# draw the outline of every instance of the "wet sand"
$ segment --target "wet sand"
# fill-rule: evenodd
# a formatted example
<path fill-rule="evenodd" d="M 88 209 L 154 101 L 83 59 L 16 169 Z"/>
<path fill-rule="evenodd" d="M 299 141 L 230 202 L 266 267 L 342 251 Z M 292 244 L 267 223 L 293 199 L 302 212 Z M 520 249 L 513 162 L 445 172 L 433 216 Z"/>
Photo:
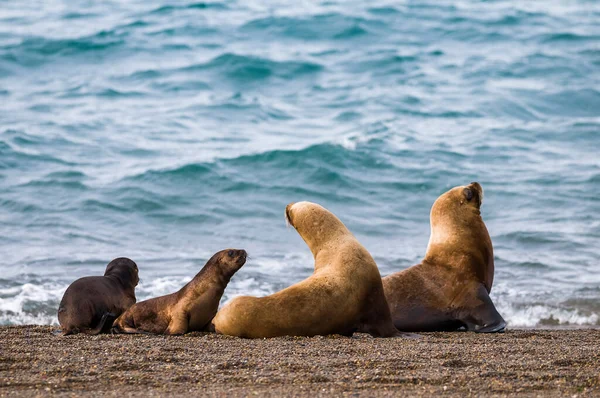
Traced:
<path fill-rule="evenodd" d="M 343 395 L 347 396 L 440 395 L 449 396 L 478 395 L 575 396 L 600 395 L 600 330 L 513 330 L 497 335 L 481 335 L 465 332 L 424 334 L 418 339 L 376 339 L 358 333 L 353 339 L 339 336 L 248 340 L 210 334 L 195 333 L 174 337 L 137 335 L 61 336 L 52 335 L 57 328 L 42 326 L 0 327 L 0 396 L 62 395 L 163 396 L 198 394 L 216 396 L 308 396 Z"/>

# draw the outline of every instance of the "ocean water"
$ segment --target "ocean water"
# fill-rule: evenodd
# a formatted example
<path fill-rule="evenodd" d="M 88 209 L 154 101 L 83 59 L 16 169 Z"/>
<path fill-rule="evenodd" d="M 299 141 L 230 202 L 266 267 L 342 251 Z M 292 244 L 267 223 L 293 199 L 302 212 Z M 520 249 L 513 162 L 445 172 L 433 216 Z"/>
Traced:
<path fill-rule="evenodd" d="M 0 1 L 0 8 L 0 324 L 57 324 L 56 308 L 68 284 L 84 275 L 101 275 L 110 259 L 127 255 L 139 264 L 141 280 L 137 293 L 140 300 L 174 291 L 188 281 L 214 252 L 229 247 L 246 249 L 251 257 L 227 287 L 223 302 L 238 294 L 266 295 L 303 279 L 312 273 L 312 258 L 301 238 L 284 223 L 284 207 L 291 201 L 310 200 L 322 204 L 339 216 L 374 256 L 384 276 L 420 262 L 428 243 L 430 207 L 438 196 L 453 186 L 479 181 L 486 190 L 482 213 L 494 242 L 496 271 L 492 298 L 510 326 L 600 325 L 600 7 L 596 1 L 296 1 L 191 1 L 161 0 L 95 2 L 86 0 Z"/>

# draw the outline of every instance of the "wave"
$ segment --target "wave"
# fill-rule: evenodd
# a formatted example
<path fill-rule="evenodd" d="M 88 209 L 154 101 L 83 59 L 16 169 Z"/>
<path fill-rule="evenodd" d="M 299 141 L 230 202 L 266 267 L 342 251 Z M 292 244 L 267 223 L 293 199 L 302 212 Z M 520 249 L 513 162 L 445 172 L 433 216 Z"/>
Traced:
<path fill-rule="evenodd" d="M 9 325 L 36 324 L 45 324 L 58 325 L 56 313 L 60 299 L 68 286 L 55 282 L 45 282 L 40 284 L 31 283 L 27 283 L 0 288 L 0 324 Z"/>
<path fill-rule="evenodd" d="M 190 23 L 179 26 L 167 28 L 159 28 L 150 32 L 146 33 L 149 36 L 154 38 L 161 37 L 188 37 L 192 38 L 213 36 L 219 33 L 219 29 L 217 27 L 205 26 L 206 25 L 199 26 L 196 24 Z M 161 49 L 168 51 L 183 51 L 193 49 L 189 44 L 181 44 L 165 43 L 160 46 Z"/>
<path fill-rule="evenodd" d="M 578 309 L 572 308 L 564 308 L 542 304 L 528 304 L 510 305 L 506 303 L 502 304 L 498 303 L 497 308 L 507 322 L 509 327 L 538 327 L 542 328 L 556 326 L 600 326 L 600 313 L 586 313 Z"/>
<path fill-rule="evenodd" d="M 310 146 L 299 150 L 274 150 L 256 154 L 244 155 L 234 158 L 214 160 L 214 162 L 187 164 L 173 169 L 161 170 L 150 170 L 136 176 L 129 177 L 123 182 L 132 181 L 149 182 L 153 184 L 161 184 L 178 185 L 195 181 L 223 192 L 249 192 L 268 188 L 288 187 L 297 193 L 307 189 L 314 195 L 319 193 L 323 184 L 346 189 L 350 188 L 359 189 L 357 180 L 362 179 L 361 173 L 348 173 L 348 170 L 391 170 L 394 166 L 378 159 L 373 159 L 367 154 L 339 145 L 327 143 Z"/>
<path fill-rule="evenodd" d="M 265 79 L 271 77 L 277 77 L 285 79 L 294 79 L 306 75 L 314 74 L 322 70 L 323 66 L 317 63 L 296 61 L 277 61 L 269 59 L 252 56 L 240 55 L 232 53 L 227 53 L 218 56 L 207 63 L 194 65 L 182 69 L 180 70 L 188 72 L 206 70 L 213 70 L 236 81 L 249 81 Z"/>
<path fill-rule="evenodd" d="M 27 67 L 32 67 L 41 65 L 46 63 L 50 60 L 59 57 L 84 56 L 92 52 L 96 54 L 123 47 L 126 43 L 123 34 L 119 34 L 113 31 L 105 31 L 86 37 L 71 39 L 53 39 L 42 37 L 32 37 L 23 39 L 20 44 L 0 47 L 0 59 L 15 64 Z"/>
<path fill-rule="evenodd" d="M 561 32 L 555 33 L 541 35 L 536 37 L 536 39 L 544 43 L 556 43 L 565 42 L 569 43 L 574 42 L 589 42 L 596 43 L 600 39 L 600 35 L 586 35 L 569 32 Z"/>
<path fill-rule="evenodd" d="M 5 169 L 30 169 L 50 164 L 65 166 L 75 166 L 75 163 L 44 153 L 37 153 L 37 151 L 33 151 L 17 149 L 16 147 L 0 140 L 0 170 Z"/>
<path fill-rule="evenodd" d="M 299 18 L 272 16 L 253 20 L 241 26 L 240 31 L 246 33 L 261 33 L 273 36 L 284 37 L 305 40 L 346 40 L 355 39 L 361 36 L 367 36 L 386 29 L 387 23 L 381 20 L 376 20 L 350 16 L 336 13 L 328 14 L 314 15 L 309 18 Z"/>
<path fill-rule="evenodd" d="M 89 97 L 96 97 L 100 98 L 104 97 L 108 99 L 115 100 L 122 98 L 139 98 L 146 97 L 148 93 L 136 90 L 120 90 L 115 88 L 105 87 L 90 87 L 86 85 L 81 85 L 68 90 L 67 90 L 58 97 L 62 99 L 69 99 Z"/>
<path fill-rule="evenodd" d="M 219 2 L 195 2 L 190 4 L 180 5 L 164 5 L 160 7 L 154 9 L 149 12 L 149 14 L 170 14 L 177 11 L 194 10 L 204 10 L 209 9 L 226 10 L 230 8 L 227 5 L 227 4 Z"/>
<path fill-rule="evenodd" d="M 431 175 L 419 165 L 423 157 L 416 152 L 390 148 L 387 132 L 375 129 L 371 134 L 344 137 L 334 142 L 327 142 L 293 150 L 274 150 L 230 158 L 220 158 L 207 162 L 185 164 L 174 168 L 148 170 L 142 173 L 122 179 L 117 185 L 123 189 L 141 187 L 150 192 L 163 191 L 167 188 L 184 196 L 194 195 L 194 200 L 213 200 L 216 194 L 227 194 L 228 200 L 237 202 L 237 197 L 231 197 L 231 193 L 252 195 L 256 198 L 287 200 L 302 197 L 357 205 L 374 198 L 368 192 L 379 192 L 380 200 L 387 200 L 387 193 L 396 195 L 402 192 L 411 192 L 436 187 L 435 181 L 456 178 L 460 175 L 450 170 L 437 172 Z M 450 150 L 433 149 L 422 155 L 428 158 L 444 159 L 454 163 L 468 157 Z"/>

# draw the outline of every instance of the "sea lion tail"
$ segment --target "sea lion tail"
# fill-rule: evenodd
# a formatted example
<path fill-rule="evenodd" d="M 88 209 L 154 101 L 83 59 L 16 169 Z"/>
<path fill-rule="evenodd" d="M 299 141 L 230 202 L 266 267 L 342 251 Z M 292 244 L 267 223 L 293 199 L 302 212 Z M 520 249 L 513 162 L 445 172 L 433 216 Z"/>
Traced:
<path fill-rule="evenodd" d="M 102 333 L 108 333 L 113 323 L 117 317 L 114 313 L 105 313 L 96 327 L 92 329 L 88 329 L 83 333 L 90 335 L 96 335 Z"/>

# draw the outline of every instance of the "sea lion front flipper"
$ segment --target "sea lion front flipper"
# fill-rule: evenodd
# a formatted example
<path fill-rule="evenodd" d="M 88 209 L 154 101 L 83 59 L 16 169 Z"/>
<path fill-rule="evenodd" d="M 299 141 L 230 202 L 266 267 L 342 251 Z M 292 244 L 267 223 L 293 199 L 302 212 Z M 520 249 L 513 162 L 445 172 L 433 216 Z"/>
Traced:
<path fill-rule="evenodd" d="M 420 338 L 420 335 L 401 331 L 397 329 L 393 323 L 387 302 L 384 295 L 373 294 L 370 298 L 371 302 L 369 304 L 370 309 L 367 315 L 366 321 L 355 331 L 367 333 L 374 337 L 389 338 Z"/>
<path fill-rule="evenodd" d="M 88 329 L 84 331 L 85 334 L 92 335 L 96 335 L 102 333 L 108 333 L 117 317 L 114 313 L 109 312 L 104 314 L 98 324 L 95 328 Z"/>
<path fill-rule="evenodd" d="M 203 332 L 216 333 L 215 326 L 212 320 L 205 326 L 206 327 L 202 330 Z"/>
<path fill-rule="evenodd" d="M 470 308 L 465 308 L 464 312 L 465 316 L 461 319 L 467 326 L 468 330 L 477 332 L 478 333 L 491 333 L 504 332 L 506 327 L 506 322 L 496 309 L 484 286 L 480 284 L 477 289 L 476 296 L 473 301 L 477 302 Z"/>
<path fill-rule="evenodd" d="M 365 332 L 370 334 L 374 337 L 387 338 L 404 338 L 408 339 L 421 338 L 421 335 L 407 332 L 400 331 L 393 326 L 391 327 L 375 327 L 369 328 L 365 330 L 360 330 L 361 332 Z"/>

